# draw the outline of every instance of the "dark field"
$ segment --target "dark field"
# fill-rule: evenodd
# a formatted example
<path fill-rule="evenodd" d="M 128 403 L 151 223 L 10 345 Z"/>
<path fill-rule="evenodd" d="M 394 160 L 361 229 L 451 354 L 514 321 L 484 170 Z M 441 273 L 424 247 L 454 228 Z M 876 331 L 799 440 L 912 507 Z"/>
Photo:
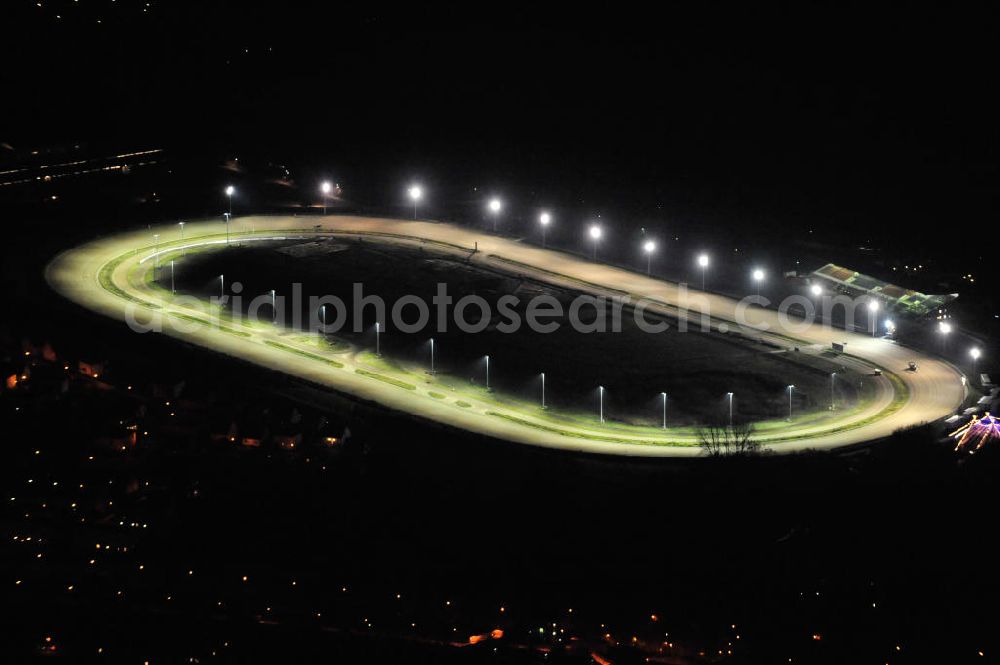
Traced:
<path fill-rule="evenodd" d="M 666 332 L 654 334 L 639 330 L 629 309 L 622 314 L 622 332 L 585 333 L 574 330 L 565 315 L 554 333 L 533 332 L 526 324 L 514 333 L 499 332 L 495 303 L 503 294 L 514 293 L 521 301 L 516 310 L 523 318 L 529 298 L 543 293 L 558 297 L 566 312 L 575 293 L 507 276 L 455 259 L 410 248 L 352 241 L 322 240 L 251 247 L 247 246 L 189 255 L 176 263 L 176 287 L 207 297 L 218 294 L 220 273 L 230 285 L 241 282 L 244 312 L 254 297 L 265 294 L 268 302 L 259 312 L 267 321 L 272 315 L 269 295 L 272 288 L 290 304 L 292 282 L 301 282 L 304 302 L 311 295 L 335 295 L 348 304 L 348 322 L 337 337 L 363 348 L 374 349 L 375 308 L 364 309 L 362 333 L 351 332 L 353 283 L 362 283 L 365 295 L 379 294 L 388 306 L 404 295 L 418 295 L 430 305 L 438 283 L 445 283 L 455 300 L 468 293 L 483 296 L 493 307 L 494 319 L 484 333 L 463 333 L 451 322 L 447 332 L 432 331 L 434 315 L 426 332 L 408 334 L 389 327 L 381 335 L 381 351 L 389 360 L 428 368 L 430 335 L 435 336 L 437 370 L 474 383 L 485 381 L 484 355 L 490 354 L 492 388 L 530 401 L 540 399 L 540 372 L 546 372 L 546 403 L 576 412 L 597 413 L 597 385 L 605 386 L 605 416 L 612 420 L 657 425 L 662 419 L 661 391 L 668 394 L 668 421 L 672 424 L 704 424 L 728 419 L 727 392 L 734 392 L 734 419 L 750 421 L 788 417 L 788 384 L 795 384 L 793 408 L 796 414 L 829 407 L 831 371 L 839 371 L 836 387 L 838 406 L 856 403 L 865 377 L 847 371 L 833 359 L 810 355 L 795 363 L 786 351 L 713 332 L 679 331 L 672 320 Z M 584 323 L 594 320 L 594 309 L 582 309 Z M 159 283 L 169 289 L 169 273 L 163 268 Z M 479 312 L 468 309 L 469 321 L 478 321 Z"/>

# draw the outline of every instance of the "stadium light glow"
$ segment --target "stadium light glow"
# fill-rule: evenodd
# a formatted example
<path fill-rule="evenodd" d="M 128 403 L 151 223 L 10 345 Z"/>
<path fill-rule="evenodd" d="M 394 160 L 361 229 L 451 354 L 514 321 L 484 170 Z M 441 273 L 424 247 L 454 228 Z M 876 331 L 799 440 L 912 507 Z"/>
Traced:
<path fill-rule="evenodd" d="M 332 186 L 329 181 L 325 181 L 321 183 L 320 189 L 323 195 L 323 211 L 324 217 L 327 213 L 327 209 L 328 201 L 327 201 L 329 194 L 332 190 Z"/>
<path fill-rule="evenodd" d="M 417 207 L 419 202 L 422 198 L 423 194 L 422 188 L 418 185 L 411 185 L 408 189 L 408 194 L 413 204 L 413 215 L 415 220 L 417 217 Z"/>
<path fill-rule="evenodd" d="M 546 227 L 550 224 L 551 220 L 551 216 L 547 211 L 542 211 L 539 217 L 539 221 L 541 228 L 542 239 L 542 243 L 543 249 L 546 245 Z"/>
<path fill-rule="evenodd" d="M 759 268 L 755 268 L 752 273 L 752 277 L 756 285 L 756 293 L 759 297 L 760 291 L 760 283 L 764 280 L 765 276 L 765 272 Z"/>
<path fill-rule="evenodd" d="M 877 330 L 875 313 L 879 310 L 879 304 L 876 300 L 872 300 L 868 302 L 867 306 L 869 313 L 869 317 L 871 321 L 872 338 L 876 337 L 876 330 Z"/>
<path fill-rule="evenodd" d="M 497 228 L 497 220 L 502 208 L 502 201 L 498 198 L 493 198 L 488 203 L 488 210 L 492 213 L 493 225 L 493 231 L 496 232 Z"/>
<path fill-rule="evenodd" d="M 228 212 L 226 216 L 226 244 L 229 245 L 229 223 L 232 216 L 232 197 L 235 191 L 234 186 L 229 185 L 225 188 L 225 192 L 228 198 L 228 202 L 229 208 Z"/>
<path fill-rule="evenodd" d="M 597 251 L 598 243 L 602 235 L 602 230 L 600 226 L 596 224 L 592 224 L 589 229 L 589 234 L 593 242 L 593 260 L 597 261 Z"/>
<path fill-rule="evenodd" d="M 810 291 L 812 295 L 817 297 L 822 295 L 823 291 L 822 287 L 818 284 L 814 284 L 810 286 Z"/>
<path fill-rule="evenodd" d="M 977 368 L 978 370 L 978 361 L 981 356 L 981 352 L 979 348 L 975 347 L 970 349 L 969 353 L 972 360 L 972 378 L 974 382 L 979 378 Z"/>

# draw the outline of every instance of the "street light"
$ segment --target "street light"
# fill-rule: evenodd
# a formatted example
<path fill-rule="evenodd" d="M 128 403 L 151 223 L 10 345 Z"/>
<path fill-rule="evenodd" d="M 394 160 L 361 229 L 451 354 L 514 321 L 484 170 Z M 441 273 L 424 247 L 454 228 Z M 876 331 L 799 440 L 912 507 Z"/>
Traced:
<path fill-rule="evenodd" d="M 818 284 L 814 284 L 810 286 L 810 292 L 814 297 L 818 297 L 822 295 L 823 291 L 822 287 Z"/>
<path fill-rule="evenodd" d="M 545 374 L 543 371 L 540 376 L 541 376 L 541 407 L 543 410 L 547 408 L 545 401 Z"/>
<path fill-rule="evenodd" d="M 978 361 L 981 355 L 981 352 L 979 348 L 973 347 L 975 348 L 970 349 L 970 355 L 973 361 L 973 381 L 975 381 L 977 376 L 977 367 Z"/>
<path fill-rule="evenodd" d="M 274 289 L 271 290 L 272 304 L 272 323 L 276 323 L 276 293 Z"/>
<path fill-rule="evenodd" d="M 733 426 L 733 400 L 734 392 L 728 392 L 727 394 L 729 405 L 729 424 L 730 430 Z"/>
<path fill-rule="evenodd" d="M 376 321 L 375 325 L 376 339 L 376 356 L 380 358 L 380 323 Z"/>
<path fill-rule="evenodd" d="M 666 421 L 667 393 L 661 391 L 662 403 L 662 429 L 666 430 L 667 426 Z"/>
<path fill-rule="evenodd" d="M 792 402 L 793 392 L 796 386 L 792 385 L 787 386 L 788 394 L 788 405 L 789 411 L 788 420 L 791 421 L 792 419 Z"/>
<path fill-rule="evenodd" d="M 435 341 L 433 337 L 430 340 L 430 373 L 433 374 L 435 373 L 434 352 L 435 354 Z"/>
<path fill-rule="evenodd" d="M 830 386 L 831 394 L 831 398 L 830 411 L 835 410 L 835 380 L 838 372 L 832 372 L 830 376 L 831 381 Z"/>
<path fill-rule="evenodd" d="M 599 385 L 599 419 L 600 423 L 604 423 L 603 408 L 603 403 L 604 387 Z"/>
<path fill-rule="evenodd" d="M 220 277 L 220 300 L 224 298 L 224 284 L 225 286 L 224 274 L 220 274 L 219 279 Z"/>
<path fill-rule="evenodd" d="M 497 232 L 497 221 L 502 208 L 502 204 L 501 200 L 497 198 L 494 198 L 489 201 L 488 206 L 489 211 L 493 214 L 493 231 Z"/>
<path fill-rule="evenodd" d="M 649 276 L 651 272 L 651 257 L 654 252 L 656 248 L 656 243 L 652 240 L 646 240 L 643 245 L 643 249 L 646 254 L 647 258 L 647 276 Z"/>
<path fill-rule="evenodd" d="M 490 356 L 486 354 L 485 359 L 485 365 L 486 387 L 487 391 L 491 390 L 490 389 Z"/>
<path fill-rule="evenodd" d="M 327 202 L 328 196 L 332 189 L 332 185 L 329 181 L 325 181 L 321 183 L 320 189 L 323 195 L 323 211 L 324 217 L 327 213 Z"/>
<path fill-rule="evenodd" d="M 871 327 L 873 339 L 876 335 L 876 319 L 875 315 L 879 308 L 879 304 L 876 300 L 871 300 L 868 304 L 869 317 L 871 322 Z"/>
<path fill-rule="evenodd" d="M 942 352 L 947 346 L 947 341 L 948 335 L 952 332 L 953 328 L 951 324 L 945 321 L 939 321 L 938 331 L 941 336 L 941 342 Z"/>
<path fill-rule="evenodd" d="M 550 224 L 551 220 L 551 215 L 547 212 L 542 212 L 539 217 L 539 222 L 541 227 L 542 239 L 542 243 L 543 249 L 546 245 L 546 227 Z"/>
<path fill-rule="evenodd" d="M 184 239 L 184 230 L 186 222 L 180 221 L 182 222 L 178 222 L 178 224 L 180 228 L 180 238 L 182 242 Z"/>
<path fill-rule="evenodd" d="M 422 189 L 419 185 L 411 185 L 408 190 L 408 194 L 413 204 L 413 216 L 415 220 L 417 217 L 417 209 L 418 203 L 421 199 L 423 194 Z"/>
<path fill-rule="evenodd" d="M 758 268 L 753 270 L 752 277 L 756 285 L 756 295 L 759 296 L 760 294 L 760 285 L 765 277 L 765 273 L 762 269 Z"/>
<path fill-rule="evenodd" d="M 235 192 L 234 186 L 228 185 L 225 189 L 225 194 L 227 195 L 229 203 L 229 216 L 232 217 L 232 197 Z"/>
<path fill-rule="evenodd" d="M 701 269 L 702 275 L 702 291 L 706 290 L 705 289 L 705 278 L 706 270 L 709 264 L 709 258 L 707 254 L 702 254 L 698 256 L 697 263 Z"/>
<path fill-rule="evenodd" d="M 602 235 L 602 230 L 600 226 L 596 224 L 592 224 L 589 230 L 589 234 L 593 242 L 593 260 L 596 261 L 597 259 L 597 251 L 598 243 Z"/>

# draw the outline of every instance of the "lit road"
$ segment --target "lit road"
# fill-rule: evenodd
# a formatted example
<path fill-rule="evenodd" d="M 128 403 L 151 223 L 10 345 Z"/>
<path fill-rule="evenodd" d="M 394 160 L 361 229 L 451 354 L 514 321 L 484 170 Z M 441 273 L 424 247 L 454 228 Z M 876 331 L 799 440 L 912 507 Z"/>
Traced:
<path fill-rule="evenodd" d="M 58 293 L 92 310 L 122 321 L 129 315 L 141 321 L 162 316 L 164 333 L 188 342 L 292 375 L 418 418 L 509 441 L 584 452 L 646 456 L 689 456 L 701 454 L 695 432 L 583 421 L 547 411 L 513 397 L 493 395 L 474 387 L 455 385 L 420 372 L 366 365 L 360 354 L 335 354 L 277 326 L 226 319 L 222 325 L 207 325 L 212 309 L 207 302 L 184 302 L 145 279 L 155 263 L 178 257 L 178 247 L 224 247 L 226 226 L 220 221 L 187 222 L 182 241 L 178 225 L 169 225 L 106 237 L 59 254 L 46 269 L 47 280 Z M 648 311 L 699 319 L 701 311 L 711 312 L 712 327 L 736 328 L 738 302 L 725 296 L 682 290 L 679 285 L 556 251 L 539 248 L 477 230 L 439 223 L 344 216 L 312 217 L 260 217 L 235 218 L 230 226 L 233 243 L 331 235 L 364 237 L 366 241 L 420 245 L 437 252 L 470 257 L 470 261 L 493 269 L 596 295 L 623 295 L 651 302 Z M 797 417 L 791 422 L 758 423 L 755 438 L 777 452 L 840 447 L 882 438 L 903 427 L 940 419 L 953 413 L 965 399 L 965 387 L 960 373 L 949 364 L 882 339 L 813 324 L 778 335 L 742 327 L 743 334 L 807 352 L 830 347 L 832 342 L 846 342 L 848 353 L 838 361 L 862 372 L 882 368 L 884 377 L 871 379 L 876 385 L 875 398 L 856 408 Z M 742 317 L 751 325 L 767 324 L 772 331 L 782 330 L 777 311 L 753 308 Z M 916 372 L 905 371 L 910 360 L 919 364 Z"/>

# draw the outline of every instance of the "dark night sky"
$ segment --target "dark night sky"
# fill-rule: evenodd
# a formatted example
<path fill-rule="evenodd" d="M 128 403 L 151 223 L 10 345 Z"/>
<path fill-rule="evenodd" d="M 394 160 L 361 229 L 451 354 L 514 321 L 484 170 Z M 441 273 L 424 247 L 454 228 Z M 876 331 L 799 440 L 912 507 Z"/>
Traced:
<path fill-rule="evenodd" d="M 497 5 L 450 9 L 416 8 L 401 13 L 388 5 L 296 7 L 285 4 L 105 2 L 18 2 L 3 39 L 5 118 L 0 139 L 16 145 L 81 139 L 129 147 L 154 143 L 194 146 L 204 143 L 261 152 L 352 155 L 384 170 L 458 172 L 492 181 L 528 180 L 542 188 L 569 188 L 569 196 L 588 195 L 605 207 L 626 193 L 648 201 L 712 201 L 753 214 L 779 210 L 835 223 L 858 214 L 931 223 L 983 218 L 993 213 L 997 138 L 994 72 L 988 14 L 946 6 L 873 10 L 868 4 L 806 5 L 754 10 L 684 4 L 645 14 L 623 8 L 544 10 Z"/>

